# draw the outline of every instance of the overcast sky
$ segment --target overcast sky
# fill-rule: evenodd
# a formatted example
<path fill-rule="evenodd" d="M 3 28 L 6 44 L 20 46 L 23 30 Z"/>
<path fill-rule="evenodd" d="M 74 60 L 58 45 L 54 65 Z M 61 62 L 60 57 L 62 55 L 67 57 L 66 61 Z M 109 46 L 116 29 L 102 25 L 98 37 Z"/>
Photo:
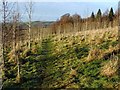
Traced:
<path fill-rule="evenodd" d="M 120 0 L 6 0 L 12 2 L 16 1 L 21 2 L 26 2 L 30 1 L 39 2 L 118 2 Z"/>
<path fill-rule="evenodd" d="M 97 13 L 98 9 L 101 9 L 102 12 L 105 12 L 106 9 L 111 9 L 109 8 L 113 7 L 114 11 L 117 10 L 118 6 L 118 1 L 120 0 L 33 0 L 35 1 L 31 0 L 34 2 L 33 7 L 33 15 L 32 20 L 35 21 L 54 21 L 58 19 L 63 15 L 67 13 L 70 13 L 72 15 L 76 13 L 80 15 L 81 17 L 85 17 L 90 16 L 92 12 Z M 25 8 L 25 2 L 27 1 L 31 1 L 29 0 L 6 0 L 9 1 L 16 1 L 20 2 L 19 4 L 20 10 L 21 8 L 21 13 L 25 15 L 22 15 L 22 19 L 26 21 L 27 20 L 25 10 L 24 6 Z"/>
<path fill-rule="evenodd" d="M 33 9 L 34 13 L 33 18 L 35 20 L 55 20 L 59 18 L 61 16 L 66 13 L 70 13 L 72 15 L 76 13 L 80 15 L 81 17 L 85 17 L 90 16 L 92 11 L 95 13 L 97 13 L 98 9 L 100 8 L 103 13 L 104 11 L 105 13 L 106 9 L 111 9 L 109 8 L 113 7 L 114 11 L 117 10 L 118 4 L 118 2 L 41 2 L 37 3 L 34 3 L 34 7 Z"/>

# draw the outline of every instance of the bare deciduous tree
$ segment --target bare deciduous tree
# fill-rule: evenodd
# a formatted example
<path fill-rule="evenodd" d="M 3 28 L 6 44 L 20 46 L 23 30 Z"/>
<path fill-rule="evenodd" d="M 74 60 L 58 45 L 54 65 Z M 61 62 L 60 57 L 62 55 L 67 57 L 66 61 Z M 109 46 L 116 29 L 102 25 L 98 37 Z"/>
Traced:
<path fill-rule="evenodd" d="M 33 2 L 31 1 L 27 3 L 29 4 L 27 6 L 26 4 L 26 9 L 29 21 L 27 25 L 28 25 L 29 33 L 29 44 L 28 42 L 29 46 L 28 44 L 29 49 L 31 49 L 31 28 L 32 18 L 32 14 Z"/>
<path fill-rule="evenodd" d="M 20 34 L 19 30 L 20 32 L 19 27 L 19 23 L 20 15 L 18 5 L 18 1 L 16 4 L 16 9 L 13 14 L 13 43 L 14 57 L 14 61 L 17 62 L 17 73 L 16 82 L 19 83 L 20 83 L 21 79 L 20 72 L 20 64 L 19 57 L 20 43 L 20 35 L 18 34 Z"/>
<path fill-rule="evenodd" d="M 11 19 L 11 14 L 14 6 L 14 2 L 13 4 L 9 3 L 5 0 L 3 0 L 2 3 L 2 20 L 3 18 L 2 23 L 2 27 L 1 34 L 2 42 L 1 40 L 2 48 L 2 58 L 4 68 L 5 66 L 5 57 L 6 51 L 7 47 L 6 49 L 7 43 L 7 37 L 10 32 L 11 31 L 7 31 L 11 29 L 12 28 L 8 26 L 10 26 L 10 23 L 9 23 Z"/>

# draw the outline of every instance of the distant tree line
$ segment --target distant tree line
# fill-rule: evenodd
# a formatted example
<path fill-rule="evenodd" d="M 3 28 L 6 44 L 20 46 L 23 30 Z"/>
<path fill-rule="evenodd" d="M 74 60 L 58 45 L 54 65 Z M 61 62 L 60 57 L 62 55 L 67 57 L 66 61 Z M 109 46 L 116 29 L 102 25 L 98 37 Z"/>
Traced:
<path fill-rule="evenodd" d="M 64 16 L 61 16 L 60 20 L 58 20 L 50 26 L 52 33 L 57 34 L 57 33 L 61 34 L 69 32 L 76 32 L 88 30 L 93 30 L 106 28 L 113 27 L 118 25 L 118 14 L 116 10 L 115 14 L 112 7 L 109 11 L 108 8 L 103 14 L 102 11 L 99 9 L 97 13 L 95 15 L 93 11 L 91 15 L 92 16 L 85 18 L 81 18 L 81 16 L 77 14 L 72 15 L 72 17 L 69 13 L 62 15 Z"/>

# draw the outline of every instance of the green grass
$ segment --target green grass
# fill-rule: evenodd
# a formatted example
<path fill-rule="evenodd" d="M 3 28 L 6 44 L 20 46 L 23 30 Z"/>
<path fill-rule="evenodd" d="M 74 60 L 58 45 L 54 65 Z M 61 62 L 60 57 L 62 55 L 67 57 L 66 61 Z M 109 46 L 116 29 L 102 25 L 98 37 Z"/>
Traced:
<path fill-rule="evenodd" d="M 21 67 L 20 71 L 22 80 L 20 84 L 15 83 L 15 81 L 17 70 L 16 64 L 11 63 L 7 63 L 7 68 L 4 78 L 5 76 L 5 79 L 3 83 L 3 87 L 6 88 L 12 87 L 25 88 L 36 88 L 34 87 L 41 88 L 79 88 L 105 88 L 117 88 L 117 87 L 119 80 L 118 75 L 116 74 L 110 77 L 104 76 L 103 77 L 100 73 L 103 62 L 104 63 L 108 61 L 109 61 L 109 56 L 108 59 L 103 59 L 105 58 L 99 59 L 97 58 L 89 62 L 86 62 L 86 57 L 87 59 L 90 49 L 91 45 L 84 41 L 80 42 L 82 43 L 79 42 L 80 38 L 79 36 L 69 37 L 61 37 L 60 41 L 54 38 L 57 36 L 54 36 L 54 37 L 46 39 L 43 40 L 41 44 L 42 45 L 37 46 L 37 44 L 35 47 L 36 49 L 33 54 L 33 51 L 29 51 L 24 54 L 27 54 L 20 57 Z M 95 47 L 104 51 L 104 50 L 108 50 L 110 45 L 114 47 L 115 46 L 119 43 L 118 42 L 113 40 L 108 40 L 104 42 L 103 42 L 96 47 L 96 45 L 92 45 L 92 47 Z M 76 70 L 77 74 L 77 75 L 72 77 L 70 76 L 71 68 L 73 68 Z M 115 56 L 119 56 L 117 53 Z"/>

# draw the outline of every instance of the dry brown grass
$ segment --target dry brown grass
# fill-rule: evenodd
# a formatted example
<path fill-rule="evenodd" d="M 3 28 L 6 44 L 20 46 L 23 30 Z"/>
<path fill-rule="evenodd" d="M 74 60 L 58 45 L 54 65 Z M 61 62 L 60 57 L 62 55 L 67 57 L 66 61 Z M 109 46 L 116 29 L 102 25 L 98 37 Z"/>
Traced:
<path fill-rule="evenodd" d="M 77 72 L 76 69 L 72 69 L 71 67 L 70 76 L 69 77 L 71 78 L 75 76 L 77 76 Z"/>
<path fill-rule="evenodd" d="M 110 77 L 110 76 L 114 75 L 117 71 L 118 67 L 118 57 L 113 55 L 113 56 L 110 57 L 109 61 L 105 63 L 101 69 L 101 75 Z"/>
<path fill-rule="evenodd" d="M 15 58 L 14 51 L 15 50 L 11 50 L 8 54 L 7 57 L 8 55 L 9 61 L 11 61 Z"/>
<path fill-rule="evenodd" d="M 84 61 L 87 61 L 88 62 L 96 59 L 109 58 L 110 55 L 112 55 L 112 53 L 118 53 L 118 52 L 120 49 L 119 50 L 119 45 L 117 45 L 114 47 L 110 45 L 109 47 L 110 48 L 106 50 L 102 50 L 97 48 L 91 48 L 88 55 L 87 59 Z"/>
<path fill-rule="evenodd" d="M 21 55 L 21 57 L 25 57 L 30 53 L 30 49 L 26 48 L 28 49 L 25 49 Z"/>
<path fill-rule="evenodd" d="M 37 49 L 35 45 L 33 47 L 32 45 L 31 52 L 33 53 L 37 53 Z"/>
<path fill-rule="evenodd" d="M 97 48 L 91 48 L 91 50 L 90 50 L 86 61 L 88 62 L 94 60 L 94 59 L 98 59 L 101 55 L 101 50 Z"/>
<path fill-rule="evenodd" d="M 97 39 L 96 39 L 95 43 L 96 41 L 96 45 L 103 43 L 104 39 L 105 38 L 99 38 Z"/>
<path fill-rule="evenodd" d="M 7 55 L 9 59 L 9 61 L 7 62 L 13 61 L 11 62 L 16 62 L 15 59 L 16 55 L 15 57 L 15 50 L 16 52 L 20 50 L 19 45 L 18 47 L 18 43 L 17 42 L 16 49 L 12 49 Z"/>
<path fill-rule="evenodd" d="M 119 46 L 119 44 L 114 47 L 110 45 L 109 47 L 110 48 L 106 50 L 101 54 L 101 58 L 103 58 L 112 54 L 113 53 L 118 53 L 120 49 Z"/>

